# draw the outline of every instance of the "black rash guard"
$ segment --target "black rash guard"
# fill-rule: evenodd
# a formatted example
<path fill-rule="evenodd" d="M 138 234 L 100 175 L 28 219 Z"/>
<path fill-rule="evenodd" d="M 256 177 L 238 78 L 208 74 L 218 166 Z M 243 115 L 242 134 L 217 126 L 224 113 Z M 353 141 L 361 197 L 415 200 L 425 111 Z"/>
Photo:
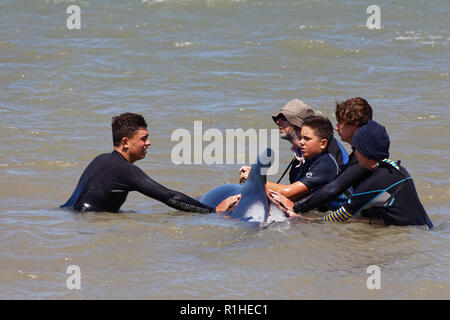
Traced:
<path fill-rule="evenodd" d="M 315 190 L 319 188 L 323 185 L 331 181 L 336 177 L 339 172 L 339 165 L 331 154 L 325 151 L 310 160 L 306 159 L 304 163 L 296 170 L 297 176 L 295 177 L 290 177 L 291 183 L 297 182 L 301 182 L 307 187 L 310 192 L 314 192 Z"/>
<path fill-rule="evenodd" d="M 313 193 L 295 203 L 293 211 L 302 213 L 307 212 L 325 205 L 340 195 L 346 192 L 351 187 L 354 189 L 364 180 L 370 175 L 370 171 L 364 168 L 360 167 L 354 151 L 350 154 L 348 163 L 344 170 L 332 181 L 322 187 Z"/>
<path fill-rule="evenodd" d="M 125 201 L 130 191 L 137 191 L 147 196 L 155 199 L 177 210 L 193 212 L 206 213 L 215 212 L 215 208 L 210 207 L 199 202 L 182 193 L 167 188 L 153 180 L 134 164 L 130 163 L 117 151 L 112 152 L 99 155 L 90 163 L 83 173 L 74 192 L 67 202 L 61 206 L 73 209 L 75 211 L 98 211 L 119 212 L 120 208 Z"/>

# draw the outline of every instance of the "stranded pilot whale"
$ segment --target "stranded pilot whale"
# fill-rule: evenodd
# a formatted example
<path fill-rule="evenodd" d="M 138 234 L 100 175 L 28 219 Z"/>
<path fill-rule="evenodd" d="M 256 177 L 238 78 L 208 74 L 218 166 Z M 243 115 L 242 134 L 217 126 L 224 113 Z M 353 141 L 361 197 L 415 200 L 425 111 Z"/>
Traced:
<path fill-rule="evenodd" d="M 232 195 L 241 194 L 241 199 L 230 214 L 231 218 L 238 219 L 250 222 L 256 222 L 266 226 L 274 222 L 283 222 L 287 220 L 286 215 L 275 205 L 268 200 L 265 187 L 266 181 L 266 177 L 265 173 L 271 165 L 274 154 L 272 150 L 268 148 L 259 155 L 256 163 L 252 165 L 248 178 L 243 185 L 237 184 L 227 184 L 216 187 L 209 191 L 200 198 L 200 202 L 210 206 L 215 207 L 225 199 Z"/>

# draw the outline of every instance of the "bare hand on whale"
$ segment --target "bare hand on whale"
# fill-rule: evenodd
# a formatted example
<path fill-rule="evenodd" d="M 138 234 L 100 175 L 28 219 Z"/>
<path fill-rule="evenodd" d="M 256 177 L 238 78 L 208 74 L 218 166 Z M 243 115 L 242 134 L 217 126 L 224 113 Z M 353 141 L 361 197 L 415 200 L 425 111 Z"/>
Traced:
<path fill-rule="evenodd" d="M 270 190 L 267 194 L 270 201 L 271 201 L 279 207 L 290 219 L 293 218 L 298 218 L 307 221 L 317 221 L 321 219 L 307 217 L 303 215 L 295 213 L 293 210 L 294 202 L 293 202 L 289 199 L 286 197 L 275 191 Z"/>
<path fill-rule="evenodd" d="M 237 204 L 238 204 L 240 199 L 241 199 L 241 194 L 237 194 L 229 197 L 223 200 L 216 208 L 216 212 L 219 213 L 223 212 L 232 211 Z"/>

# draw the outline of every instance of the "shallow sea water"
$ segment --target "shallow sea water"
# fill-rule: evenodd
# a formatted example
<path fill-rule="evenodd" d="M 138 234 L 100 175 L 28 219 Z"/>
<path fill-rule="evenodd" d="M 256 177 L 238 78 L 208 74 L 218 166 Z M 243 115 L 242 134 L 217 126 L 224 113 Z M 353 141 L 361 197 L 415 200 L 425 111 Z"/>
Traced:
<path fill-rule="evenodd" d="M 177 0 L 155 1 L 2 1 L 0 9 L 6 18 L 0 21 L 0 241 L 0 299 L 450 299 L 449 255 L 450 163 L 449 81 L 450 62 L 449 3 L 445 1 L 384 1 L 380 7 L 382 30 L 367 29 L 367 2 L 314 0 L 294 1 Z M 420 227 L 376 227 L 358 223 L 348 224 L 283 223 L 261 230 L 250 224 L 227 220 L 217 214 L 203 215 L 178 212 L 140 194 L 131 192 L 121 214 L 103 213 L 76 214 L 57 208 L 69 197 L 86 165 L 98 154 L 112 150 L 110 127 L 111 117 L 123 112 L 140 112 L 148 121 L 152 145 L 145 159 L 135 163 L 158 182 L 195 197 L 222 183 L 237 183 L 240 164 L 174 164 L 170 154 L 176 144 L 170 138 L 173 131 L 182 127 L 193 133 L 195 121 L 202 121 L 203 129 L 275 129 L 271 116 L 292 98 L 299 98 L 333 120 L 335 102 L 357 96 L 365 97 L 374 109 L 374 119 L 386 126 L 391 139 L 391 159 L 400 159 L 413 177 L 420 197 L 436 228 L 428 232 Z M 66 29 L 66 8 L 73 3 L 81 8 L 81 30 Z M 81 290 L 68 290 L 66 268 L 77 264 L 81 271 Z M 366 285 L 369 265 L 379 265 L 381 272 L 381 290 L 369 290 Z M 292 157 L 287 142 L 279 142 L 280 171 L 270 179 L 276 181 Z"/>

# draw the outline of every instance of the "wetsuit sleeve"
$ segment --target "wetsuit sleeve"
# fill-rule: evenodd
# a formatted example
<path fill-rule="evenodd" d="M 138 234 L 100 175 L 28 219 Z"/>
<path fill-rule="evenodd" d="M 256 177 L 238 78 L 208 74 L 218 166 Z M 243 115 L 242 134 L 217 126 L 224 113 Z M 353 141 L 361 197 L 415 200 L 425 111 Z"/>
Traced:
<path fill-rule="evenodd" d="M 175 209 L 183 211 L 205 213 L 215 212 L 215 208 L 206 205 L 180 192 L 169 189 L 153 180 L 138 167 L 134 166 L 133 168 L 133 172 L 130 176 L 132 177 L 130 182 L 131 182 L 135 190 L 147 196 L 157 200 Z"/>
<path fill-rule="evenodd" d="M 328 203 L 347 190 L 352 185 L 356 182 L 362 180 L 370 174 L 369 170 L 360 167 L 357 162 L 356 163 L 348 167 L 339 175 L 335 179 L 301 200 L 295 203 L 293 211 L 303 213 L 312 210 Z"/>
<path fill-rule="evenodd" d="M 329 214 L 323 217 L 324 222 L 325 221 L 344 222 L 362 210 L 372 201 L 385 190 L 378 190 L 372 182 L 370 177 L 361 184 L 360 184 L 355 192 L 343 206 L 337 210 L 333 211 Z"/>
<path fill-rule="evenodd" d="M 349 219 L 358 212 L 370 201 L 374 194 L 368 194 L 364 196 L 355 197 L 354 199 L 350 198 L 349 201 L 336 211 L 333 211 L 329 214 L 323 217 L 323 221 L 344 222 Z"/>
<path fill-rule="evenodd" d="M 340 222 L 344 222 L 351 218 L 352 217 L 352 213 L 351 215 L 348 211 L 347 212 L 344 206 L 341 207 L 341 208 L 335 211 L 333 211 L 329 214 L 323 217 L 323 220 L 326 221 Z"/>

